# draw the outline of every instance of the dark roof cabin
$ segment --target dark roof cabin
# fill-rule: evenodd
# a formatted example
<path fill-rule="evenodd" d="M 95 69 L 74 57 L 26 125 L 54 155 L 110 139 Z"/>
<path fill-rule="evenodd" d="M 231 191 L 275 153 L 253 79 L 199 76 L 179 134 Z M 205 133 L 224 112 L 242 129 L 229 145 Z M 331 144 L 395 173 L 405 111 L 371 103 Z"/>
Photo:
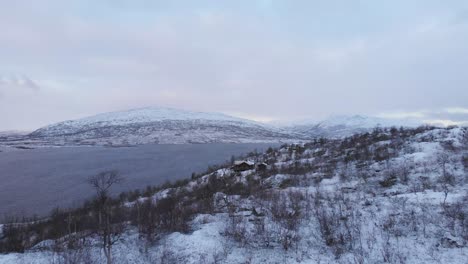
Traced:
<path fill-rule="evenodd" d="M 230 168 L 236 172 L 246 171 L 247 170 L 251 170 L 255 168 L 255 164 L 249 161 L 236 161 L 232 167 Z"/>

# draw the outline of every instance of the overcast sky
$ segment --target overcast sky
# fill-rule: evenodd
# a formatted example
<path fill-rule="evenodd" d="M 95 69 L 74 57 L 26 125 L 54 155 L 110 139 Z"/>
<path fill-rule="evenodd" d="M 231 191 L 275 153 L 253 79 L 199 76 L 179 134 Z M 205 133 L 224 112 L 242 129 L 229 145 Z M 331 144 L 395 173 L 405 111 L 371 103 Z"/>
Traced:
<path fill-rule="evenodd" d="M 0 130 L 16 129 L 29 130 L 50 123 L 104 112 L 149 106 L 161 106 L 200 111 L 216 111 L 259 120 L 319 119 L 338 114 L 356 114 L 460 121 L 468 119 L 468 0 L 430 0 L 359 0 L 288 1 L 284 0 L 204 1 L 83 0 L 79 1 L 45 0 L 40 1 L 0 0 Z"/>

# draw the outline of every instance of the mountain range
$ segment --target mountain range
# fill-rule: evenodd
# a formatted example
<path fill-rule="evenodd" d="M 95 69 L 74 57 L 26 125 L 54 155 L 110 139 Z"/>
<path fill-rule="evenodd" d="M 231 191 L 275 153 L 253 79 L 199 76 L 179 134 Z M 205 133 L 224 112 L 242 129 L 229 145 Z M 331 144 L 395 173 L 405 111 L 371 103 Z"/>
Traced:
<path fill-rule="evenodd" d="M 304 121 L 291 125 L 272 125 L 218 113 L 197 112 L 177 109 L 154 107 L 146 107 L 132 110 L 99 114 L 94 116 L 52 124 L 38 129 L 29 134 L 12 136 L 5 134 L 0 134 L 0 144 L 15 144 L 70 145 L 97 145 L 124 146 L 154 143 L 160 144 L 221 143 L 280 143 L 305 141 L 318 137 L 343 137 L 359 132 L 369 131 L 376 127 L 404 126 L 408 127 L 420 125 L 420 123 L 404 120 L 388 119 L 358 115 L 348 116 L 333 116 L 320 122 L 310 121 Z"/>

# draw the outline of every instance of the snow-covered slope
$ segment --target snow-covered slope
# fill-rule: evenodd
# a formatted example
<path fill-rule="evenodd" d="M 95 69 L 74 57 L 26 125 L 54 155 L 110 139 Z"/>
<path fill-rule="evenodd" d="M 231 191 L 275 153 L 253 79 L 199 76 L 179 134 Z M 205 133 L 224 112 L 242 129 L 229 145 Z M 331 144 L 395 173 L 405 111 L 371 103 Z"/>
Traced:
<path fill-rule="evenodd" d="M 365 264 L 384 263 L 444 263 L 465 264 L 468 256 L 468 151 L 468 128 L 450 128 L 436 129 L 426 128 L 396 130 L 383 129 L 378 133 L 362 133 L 343 139 L 320 140 L 300 145 L 285 145 L 278 149 L 271 149 L 264 153 L 254 153 L 244 159 L 269 164 L 265 170 L 252 169 L 239 172 L 228 165 L 215 168 L 178 184 L 154 190 L 147 195 L 123 200 L 116 210 L 120 209 L 126 225 L 111 251 L 114 263 L 230 263 L 361 263 Z M 76 211 L 36 224 L 24 239 L 35 242 L 23 253 L 0 254 L 0 263 L 106 263 L 100 238 L 83 230 L 72 233 L 61 227 Z M 67 235 L 54 240 L 44 240 L 54 228 Z M 83 216 L 97 224 L 99 218 L 85 211 Z M 68 241 L 77 242 L 67 249 Z M 43 228 L 42 236 L 35 234 Z M 177 221 L 186 221 L 186 226 Z"/>
<path fill-rule="evenodd" d="M 234 117 L 219 113 L 196 112 L 169 108 L 155 107 L 147 107 L 145 108 L 133 109 L 125 111 L 112 112 L 108 113 L 104 113 L 93 116 L 75 120 L 66 121 L 51 125 L 40 130 L 49 132 L 56 131 L 59 133 L 69 133 L 77 129 L 88 126 L 114 126 L 156 122 L 171 120 L 187 121 L 190 120 L 199 120 L 227 122 L 233 122 L 254 124 L 254 122 L 249 120 Z"/>
<path fill-rule="evenodd" d="M 418 123 L 407 120 L 399 119 L 390 119 L 375 117 L 359 115 L 345 116 L 347 115 L 336 115 L 338 116 L 333 116 L 319 123 L 318 126 L 322 128 L 328 128 L 336 126 L 342 126 L 358 128 L 374 128 L 378 126 L 382 127 L 401 126 L 412 126 L 419 125 Z"/>
<path fill-rule="evenodd" d="M 414 120 L 404 119 L 390 119 L 359 115 L 353 115 L 349 116 L 345 115 L 338 115 L 336 116 L 332 116 L 320 122 L 306 121 L 302 121 L 288 127 L 289 131 L 293 131 L 307 137 L 308 136 L 341 137 L 348 136 L 356 133 L 369 131 L 377 127 L 415 127 L 423 124 Z"/>
<path fill-rule="evenodd" d="M 218 113 L 212 113 L 196 112 L 166 108 L 150 107 L 126 111 L 107 113 L 81 119 L 62 122 L 41 128 L 30 134 L 31 138 L 53 141 L 57 144 L 86 144 L 127 145 L 152 143 L 169 144 L 222 142 L 227 143 L 268 142 L 276 142 L 293 140 L 298 138 L 282 132 L 278 129 L 259 123 Z"/>
<path fill-rule="evenodd" d="M 415 127 L 422 124 L 413 120 L 389 119 L 358 115 L 350 116 L 333 116 L 320 122 L 304 121 L 287 126 L 271 125 L 218 113 L 197 112 L 159 107 L 149 107 L 125 111 L 106 113 L 80 119 L 61 122 L 41 128 L 28 135 L 7 140 L 0 135 L 0 145 L 7 145 L 78 145 L 132 145 L 153 143 L 162 144 L 211 143 L 258 143 L 301 142 L 318 137 L 339 138 L 362 132 L 370 131 L 376 127 Z"/>

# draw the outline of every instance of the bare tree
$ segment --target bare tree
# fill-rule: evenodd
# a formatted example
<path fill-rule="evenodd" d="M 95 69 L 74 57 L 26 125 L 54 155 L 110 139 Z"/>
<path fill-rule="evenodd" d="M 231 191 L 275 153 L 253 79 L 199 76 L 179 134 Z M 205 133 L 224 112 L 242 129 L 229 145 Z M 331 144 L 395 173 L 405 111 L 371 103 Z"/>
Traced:
<path fill-rule="evenodd" d="M 92 176 L 88 179 L 88 183 L 95 189 L 97 196 L 97 198 L 101 201 L 105 202 L 110 196 L 110 188 L 115 184 L 120 183 L 124 180 L 123 179 L 119 174 L 117 171 L 105 171 L 93 176 Z"/>
<path fill-rule="evenodd" d="M 466 127 L 463 133 L 462 140 L 461 140 L 463 151 L 464 149 L 464 153 L 462 156 L 462 163 L 466 172 L 468 172 L 468 130 Z"/>
<path fill-rule="evenodd" d="M 122 182 L 123 179 L 117 171 L 104 171 L 88 179 L 88 183 L 93 187 L 96 192 L 96 205 L 98 221 L 98 233 L 102 241 L 102 247 L 108 264 L 112 264 L 112 247 L 117 241 L 122 230 L 122 226 L 118 223 L 113 223 L 112 218 L 112 206 L 110 202 L 110 190 L 113 185 Z"/>
<path fill-rule="evenodd" d="M 465 128 L 465 131 L 464 129 L 461 141 L 464 149 L 467 150 L 468 148 L 468 129 Z"/>
<path fill-rule="evenodd" d="M 441 169 L 441 175 L 440 180 L 439 180 L 442 184 L 444 195 L 443 207 L 445 208 L 446 204 L 446 200 L 449 193 L 449 191 L 450 185 L 454 185 L 454 180 L 452 175 L 447 171 L 447 165 L 450 161 L 450 157 L 447 153 L 443 152 L 439 152 L 437 156 L 437 162 L 439 165 Z"/>

